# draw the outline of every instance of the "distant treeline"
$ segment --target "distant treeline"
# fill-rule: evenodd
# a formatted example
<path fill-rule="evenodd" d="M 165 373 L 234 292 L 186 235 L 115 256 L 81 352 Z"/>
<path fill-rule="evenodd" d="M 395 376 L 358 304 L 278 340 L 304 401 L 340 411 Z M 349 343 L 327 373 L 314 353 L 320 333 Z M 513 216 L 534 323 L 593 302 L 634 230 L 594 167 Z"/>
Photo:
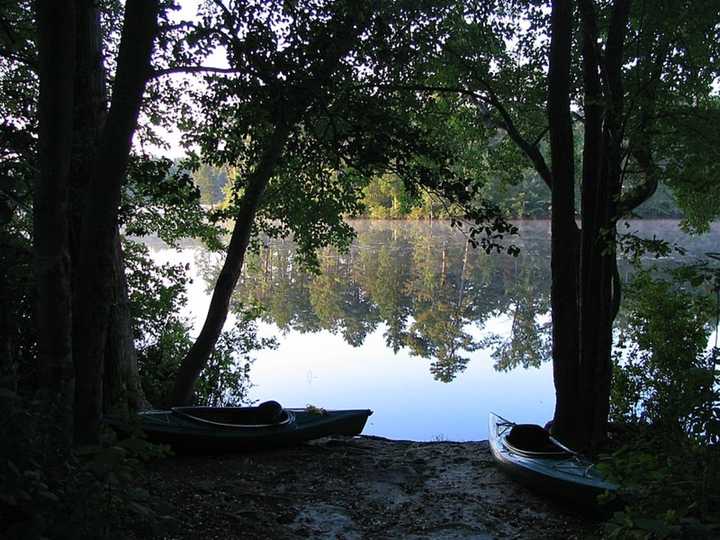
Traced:
<path fill-rule="evenodd" d="M 364 189 L 364 200 L 365 212 L 360 217 L 372 219 L 441 219 L 448 218 L 453 208 L 445 201 L 430 193 L 411 193 L 399 177 L 389 175 L 373 178 Z M 538 176 L 529 171 L 513 185 L 501 180 L 487 182 L 483 193 L 486 198 L 499 206 L 509 219 L 548 219 L 550 207 L 550 191 Z M 218 167 L 204 164 L 192 174 L 193 180 L 200 190 L 202 204 L 214 206 L 221 205 L 227 198 L 233 173 L 231 166 Z M 656 193 L 635 211 L 633 218 L 660 219 L 666 218 L 679 219 L 682 215 L 674 196 L 668 187 L 661 183 Z"/>

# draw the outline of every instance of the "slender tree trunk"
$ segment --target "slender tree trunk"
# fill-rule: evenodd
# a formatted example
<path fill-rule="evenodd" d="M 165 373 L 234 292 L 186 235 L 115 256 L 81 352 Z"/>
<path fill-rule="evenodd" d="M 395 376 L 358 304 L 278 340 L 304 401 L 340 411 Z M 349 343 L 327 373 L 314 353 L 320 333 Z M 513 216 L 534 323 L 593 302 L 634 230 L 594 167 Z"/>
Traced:
<path fill-rule="evenodd" d="M 612 326 L 617 309 L 619 290 L 614 249 L 618 199 L 621 191 L 621 156 L 623 97 L 621 74 L 624 38 L 629 8 L 629 0 L 616 0 L 613 6 L 603 65 L 601 63 L 595 7 L 593 0 L 580 0 L 585 113 L 582 182 L 582 224 L 579 247 L 570 241 L 567 232 L 575 227 L 561 221 L 574 214 L 574 209 L 566 204 L 570 194 L 558 179 L 573 175 L 572 137 L 569 120 L 569 54 L 571 31 L 568 1 L 553 1 L 551 61 L 549 80 L 549 106 L 552 153 L 553 189 L 553 348 L 557 402 L 553 430 L 556 435 L 580 449 L 594 448 L 606 438 L 611 374 Z M 579 281 L 575 285 L 575 298 L 573 303 L 568 279 L 570 270 L 579 271 Z M 566 342 L 575 338 L 575 352 Z M 559 194 L 563 206 L 557 207 L 556 198 Z M 580 323 L 573 329 L 571 317 Z M 569 273 L 564 277 L 556 274 L 562 271 Z"/>
<path fill-rule="evenodd" d="M 550 65 L 548 79 L 548 112 L 550 129 L 552 182 L 551 237 L 551 298 L 553 333 L 553 363 L 556 394 L 556 405 L 553 424 L 553 432 L 568 443 L 577 445 L 583 424 L 576 409 L 580 398 L 578 390 L 578 350 L 579 346 L 578 307 L 578 235 L 574 217 L 574 154 L 570 110 L 570 78 L 572 25 L 570 0 L 552 0 Z"/>
<path fill-rule="evenodd" d="M 227 317 L 231 297 L 241 273 L 246 251 L 250 240 L 253 222 L 263 194 L 281 155 L 290 130 L 288 123 L 277 126 L 255 170 L 250 174 L 245 191 L 240 201 L 238 215 L 233 230 L 226 258 L 214 288 L 211 301 L 203 328 L 181 364 L 176 377 L 171 402 L 176 405 L 192 404 L 193 387 L 200 373 L 205 366 L 219 337 Z"/>
<path fill-rule="evenodd" d="M 217 280 L 206 319 L 200 334 L 181 364 L 176 377 L 171 402 L 178 404 L 191 403 L 194 384 L 209 358 L 225 323 L 229 307 L 230 298 L 241 273 L 245 254 L 250 238 L 253 222 L 263 194 L 276 166 L 291 131 L 311 103 L 320 95 L 327 94 L 332 86 L 332 80 L 342 59 L 348 52 L 369 21 L 369 12 L 363 7 L 354 5 L 347 13 L 338 15 L 341 19 L 341 27 L 330 51 L 325 51 L 328 56 L 322 68 L 313 73 L 306 91 L 300 94 L 290 88 L 290 95 L 283 96 L 287 100 L 279 110 L 270 111 L 276 120 L 273 132 L 255 169 L 248 177 L 244 194 L 241 200 L 238 213 L 224 265 Z"/>
<path fill-rule="evenodd" d="M 150 74 L 150 60 L 153 42 L 157 33 L 159 1 L 129 0 L 125 6 L 125 14 L 112 101 L 109 113 L 100 138 L 96 158 L 91 169 L 92 175 L 83 212 L 77 275 L 75 336 L 78 341 L 75 361 L 77 376 L 76 441 L 83 443 L 97 441 L 102 411 L 103 372 L 109 315 L 113 291 L 112 277 L 116 243 L 117 219 L 121 188 L 125 175 L 133 136 L 146 83 Z"/>
<path fill-rule="evenodd" d="M 0 388 L 5 388 L 15 392 L 17 385 L 17 364 L 14 355 L 15 348 L 13 336 L 16 326 L 11 310 L 3 308 L 0 312 Z M 10 292 L 6 286 L 6 275 L 0 272 L 0 305 L 5 306 L 11 305 L 10 299 Z M 7 249 L 3 243 L 0 243 L 0 249 Z M 7 262 L 0 259 L 0 265 Z"/>
<path fill-rule="evenodd" d="M 40 397 L 49 415 L 46 434 L 52 449 L 61 452 L 70 448 L 73 429 L 72 416 L 74 385 L 72 348 L 72 313 L 70 261 L 67 213 L 72 133 L 73 87 L 75 68 L 75 8 L 74 1 L 37 1 L 40 72 L 39 123 L 40 174 L 36 182 L 34 192 L 34 273 L 37 294 L 35 320 L 38 331 L 38 356 L 40 376 Z"/>
<path fill-rule="evenodd" d="M 108 327 L 108 337 L 106 342 L 103 399 L 103 411 L 116 417 L 128 418 L 132 411 L 149 407 L 143 391 L 137 367 L 137 357 L 134 345 L 134 337 L 125 269 L 120 234 L 116 231 L 113 255 L 113 286 Z"/>
<path fill-rule="evenodd" d="M 70 182 L 70 231 L 71 253 L 73 261 L 77 261 L 80 248 L 80 239 L 82 224 L 82 215 L 92 174 L 91 168 L 95 158 L 99 138 L 106 119 L 108 99 L 105 68 L 103 63 L 102 34 L 100 23 L 100 13 L 93 0 L 76 0 L 78 8 L 76 17 L 77 33 L 77 43 L 76 60 L 77 66 L 74 89 L 75 99 L 73 134 L 73 157 Z"/>

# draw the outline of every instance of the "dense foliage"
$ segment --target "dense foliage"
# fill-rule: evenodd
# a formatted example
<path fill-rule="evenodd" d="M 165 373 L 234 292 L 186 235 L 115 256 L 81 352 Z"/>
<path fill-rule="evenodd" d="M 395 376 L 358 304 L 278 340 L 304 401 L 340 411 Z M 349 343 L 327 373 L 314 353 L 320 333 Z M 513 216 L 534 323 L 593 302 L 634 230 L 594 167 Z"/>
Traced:
<path fill-rule="evenodd" d="M 613 386 L 611 416 L 624 427 L 618 435 L 622 445 L 609 456 L 602 469 L 622 484 L 627 505 L 609 521 L 607 528 L 610 538 L 673 538 L 677 537 L 714 538 L 720 528 L 720 459 L 717 451 L 720 440 L 720 374 L 717 369 L 720 352 L 716 343 L 707 344 L 710 333 L 717 330 L 718 269 L 705 264 L 679 268 L 668 275 L 656 276 L 643 272 L 634 280 L 628 294 L 626 314 L 621 325 Z"/>
<path fill-rule="evenodd" d="M 716 393 L 716 379 L 715 368 L 718 352 L 717 348 L 707 349 L 709 334 L 715 322 L 714 298 L 678 286 L 678 282 L 669 282 L 642 272 L 633 282 L 628 292 L 625 323 L 622 327 L 616 354 L 617 370 L 614 381 L 613 416 L 618 420 L 649 424 L 668 434 L 685 434 L 713 444 L 720 440 L 720 425 L 715 417 L 720 411 L 713 409 L 720 398 Z"/>
<path fill-rule="evenodd" d="M 376 219 L 448 219 L 454 215 L 458 215 L 458 209 L 441 197 L 425 192 L 413 197 L 397 177 L 385 176 L 371 179 L 364 191 L 363 202 L 365 210 L 361 216 Z M 507 219 L 548 219 L 550 208 L 550 193 L 545 183 L 532 170 L 526 170 L 509 182 L 499 177 L 489 178 L 483 190 L 483 196 L 497 205 Z M 634 217 L 652 219 L 683 219 L 683 213 L 670 189 L 664 184 L 660 184 L 656 193 L 633 212 Z"/>

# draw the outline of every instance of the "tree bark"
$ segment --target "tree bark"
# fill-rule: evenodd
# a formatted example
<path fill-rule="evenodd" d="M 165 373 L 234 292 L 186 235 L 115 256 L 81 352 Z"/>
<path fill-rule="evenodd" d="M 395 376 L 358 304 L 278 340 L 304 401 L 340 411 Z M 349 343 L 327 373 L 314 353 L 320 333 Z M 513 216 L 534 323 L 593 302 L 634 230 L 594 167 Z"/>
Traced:
<path fill-rule="evenodd" d="M 14 355 L 15 348 L 13 335 L 16 328 L 16 322 L 10 309 L 2 309 L 0 312 L 0 388 L 5 388 L 15 392 L 17 385 L 17 364 Z M 0 272 L 0 305 L 5 306 L 11 305 L 11 295 L 7 285 L 7 276 L 4 272 Z M 0 249 L 7 251 L 8 247 L 4 242 L 0 241 Z M 0 256 L 0 264 L 9 266 L 8 261 Z"/>
<path fill-rule="evenodd" d="M 276 127 L 258 164 L 247 180 L 247 186 L 240 201 L 238 215 L 233 230 L 225 261 L 216 282 L 206 320 L 195 342 L 183 360 L 176 376 L 171 402 L 176 405 L 187 405 L 192 403 L 193 387 L 200 373 L 205 366 L 219 337 L 227 317 L 231 297 L 241 273 L 245 254 L 250 240 L 253 222 L 263 194 L 279 160 L 290 131 L 290 124 L 281 124 Z"/>
<path fill-rule="evenodd" d="M 599 328 L 595 334 L 586 334 L 585 339 L 595 339 L 594 348 L 590 356 L 581 360 L 591 366 L 586 371 L 588 380 L 592 380 L 594 392 L 588 394 L 592 399 L 592 424 L 590 438 L 590 446 L 595 449 L 606 440 L 612 373 L 612 331 L 614 321 L 620 301 L 620 284 L 617 278 L 616 227 L 618 216 L 618 202 L 622 193 L 623 169 L 622 142 L 624 138 L 624 91 L 622 77 L 622 68 L 624 61 L 624 45 L 627 29 L 631 0 L 614 0 L 604 58 L 606 79 L 606 118 L 603 130 L 603 145 L 604 153 L 602 177 L 605 188 L 602 202 L 601 225 L 594 243 L 596 251 L 593 256 L 597 259 L 597 277 Z"/>
<path fill-rule="evenodd" d="M 92 166 L 95 159 L 98 141 L 107 116 L 108 96 L 106 82 L 106 73 L 103 61 L 102 36 L 99 11 L 93 0 L 76 0 L 78 8 L 76 17 L 77 35 L 76 74 L 74 87 L 75 97 L 73 136 L 73 156 L 70 181 L 69 211 L 70 243 L 72 260 L 77 262 L 80 249 L 80 238 L 82 227 L 82 216 L 89 186 L 91 182 Z"/>
<path fill-rule="evenodd" d="M 76 331 L 75 363 L 77 376 L 76 423 L 76 441 L 83 443 L 94 443 L 98 439 L 102 408 L 103 373 L 108 323 L 112 293 L 113 260 L 115 253 L 118 209 L 122 183 L 125 176 L 133 134 L 136 128 L 143 93 L 150 74 L 150 61 L 153 43 L 158 29 L 159 1 L 128 0 L 125 6 L 125 13 L 112 100 L 109 113 L 101 134 L 96 157 L 91 170 L 91 178 L 83 211 L 75 297 Z"/>
<path fill-rule="evenodd" d="M 572 35 L 572 0 L 552 0 L 551 41 L 548 80 L 548 112 L 552 162 L 549 172 L 534 146 L 523 140 L 506 111 L 495 97 L 491 102 L 503 118 L 511 138 L 528 156 L 552 192 L 552 229 L 551 252 L 552 280 L 553 361 L 556 401 L 552 431 L 555 435 L 577 449 L 595 449 L 607 436 L 611 377 L 612 327 L 619 308 L 621 287 L 615 251 L 617 219 L 651 196 L 657 186 L 657 169 L 650 152 L 657 84 L 669 49 L 667 39 L 659 35 L 655 46 L 657 56 L 648 53 L 641 90 L 639 125 L 627 146 L 646 179 L 643 184 L 623 195 L 623 141 L 627 142 L 623 80 L 624 50 L 627 37 L 631 0 L 613 0 L 609 8 L 607 35 L 602 51 L 595 1 L 578 0 L 581 28 L 583 75 L 584 140 L 581 191 L 582 226 L 579 231 L 574 220 L 574 158 L 570 111 L 571 86 L 570 78 Z"/>
<path fill-rule="evenodd" d="M 36 283 L 36 302 L 35 321 L 38 332 L 38 357 L 40 377 L 40 397 L 49 416 L 46 435 L 51 449 L 59 453 L 70 448 L 73 429 L 72 413 L 74 386 L 72 347 L 72 304 L 69 244 L 67 220 L 68 182 L 71 152 L 73 103 L 73 85 L 75 70 L 75 4 L 71 0 L 37 1 L 38 43 L 40 66 L 39 127 L 40 174 L 35 184 L 33 218 L 34 275 Z"/>
<path fill-rule="evenodd" d="M 577 444 L 582 427 L 577 408 L 579 397 L 577 382 L 578 378 L 578 350 L 579 346 L 578 307 L 578 235 L 575 220 L 574 195 L 574 153 L 570 109 L 570 76 L 571 56 L 570 52 L 572 33 L 571 4 L 569 0 L 554 0 L 552 4 L 550 64 L 548 78 L 548 113 L 550 130 L 552 183 L 551 198 L 552 205 L 551 214 L 551 300 L 553 331 L 553 369 L 556 392 L 556 405 L 552 432 L 570 444 Z"/>
<path fill-rule="evenodd" d="M 73 134 L 73 156 L 69 189 L 69 224 L 71 257 L 74 265 L 73 284 L 74 308 L 75 312 L 73 334 L 75 338 L 73 355 L 75 370 L 81 380 L 84 367 L 79 361 L 84 329 L 80 325 L 82 319 L 79 315 L 82 303 L 78 297 L 81 287 L 79 275 L 83 213 L 87 199 L 88 188 L 92 179 L 92 168 L 96 154 L 98 141 L 106 118 L 108 95 L 105 81 L 106 77 L 102 55 L 102 43 L 99 11 L 91 0 L 76 0 L 78 9 L 76 14 L 77 42 L 76 58 L 77 70 L 74 86 L 75 100 Z M 79 393 L 86 391 L 81 383 L 76 386 L 76 416 L 85 403 Z"/>
<path fill-rule="evenodd" d="M 579 450 L 595 448 L 606 438 L 611 376 L 612 328 L 619 300 L 615 248 L 615 227 L 618 213 L 617 204 L 622 184 L 622 132 L 623 96 L 622 77 L 623 45 L 629 13 L 629 0 L 617 0 L 613 3 L 604 57 L 600 54 L 595 6 L 593 0 L 579 0 L 582 35 L 583 87 L 585 110 L 582 182 L 582 224 L 578 243 L 570 240 L 578 237 L 574 225 L 563 221 L 574 215 L 574 209 L 567 199 L 573 195 L 570 187 L 574 173 L 569 101 L 571 90 L 569 82 L 570 51 L 572 30 L 569 0 L 553 1 L 548 107 L 550 122 L 553 186 L 552 196 L 553 352 L 557 400 L 553 429 L 554 434 Z M 573 287 L 571 272 L 579 276 Z"/>

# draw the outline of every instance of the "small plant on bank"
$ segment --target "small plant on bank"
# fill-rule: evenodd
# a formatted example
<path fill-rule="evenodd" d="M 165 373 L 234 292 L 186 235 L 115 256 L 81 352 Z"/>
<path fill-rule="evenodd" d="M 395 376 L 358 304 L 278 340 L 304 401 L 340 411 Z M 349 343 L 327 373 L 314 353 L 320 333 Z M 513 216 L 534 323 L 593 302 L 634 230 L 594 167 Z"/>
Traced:
<path fill-rule="evenodd" d="M 167 406 L 175 375 L 183 358 L 193 343 L 191 322 L 178 314 L 187 303 L 186 288 L 190 281 L 187 275 L 187 268 L 182 265 L 157 265 L 153 263 L 145 246 L 130 242 L 125 253 L 130 271 L 128 275 L 131 307 L 136 326 L 135 341 L 138 357 L 138 366 L 146 399 L 156 407 Z M 236 323 L 221 334 L 209 361 L 195 386 L 195 404 L 211 406 L 236 406 L 246 403 L 250 382 L 251 355 L 254 351 L 277 346 L 276 340 L 258 337 L 256 321 L 262 310 L 258 305 L 242 306 L 236 310 Z"/>

